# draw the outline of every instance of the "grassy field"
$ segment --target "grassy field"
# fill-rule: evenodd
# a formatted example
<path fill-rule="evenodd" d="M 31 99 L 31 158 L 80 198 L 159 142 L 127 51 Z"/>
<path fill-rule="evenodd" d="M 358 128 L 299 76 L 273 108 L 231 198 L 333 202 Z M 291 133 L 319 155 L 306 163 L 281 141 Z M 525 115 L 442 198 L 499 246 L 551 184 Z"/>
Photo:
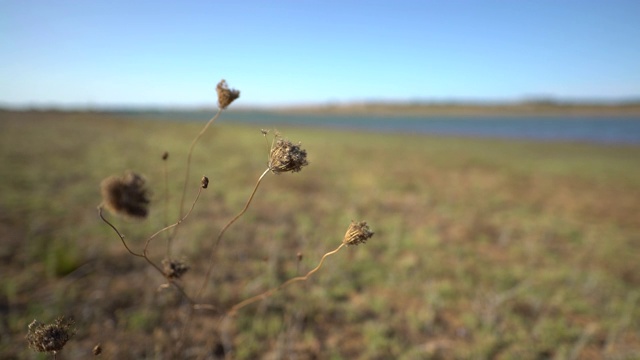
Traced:
<path fill-rule="evenodd" d="M 632 116 L 640 116 L 640 103 L 636 101 L 623 103 L 601 103 L 549 101 L 524 101 L 507 103 L 477 102 L 423 102 L 405 103 L 401 102 L 397 103 L 371 102 L 335 104 L 293 107 L 281 109 L 284 113 L 321 114 L 338 114 L 349 115 L 353 114 L 423 116 L 518 116 L 594 116 L 599 117 Z"/>
<path fill-rule="evenodd" d="M 542 143 L 342 132 L 289 128 L 277 129 L 307 150 L 310 165 L 298 173 L 266 176 L 247 214 L 228 230 L 215 259 L 213 281 L 204 299 L 219 311 L 198 310 L 181 338 L 191 308 L 174 288 L 162 288 L 166 280 L 142 259 L 131 256 L 114 233 L 97 215 L 96 206 L 101 202 L 99 184 L 107 176 L 133 170 L 145 175 L 153 192 L 150 218 L 140 222 L 107 215 L 138 252 L 149 235 L 177 218 L 188 146 L 203 124 L 132 120 L 90 113 L 0 112 L 0 354 L 3 359 L 49 359 L 29 350 L 26 341 L 27 326 L 34 318 L 49 323 L 62 314 L 75 318 L 77 331 L 57 359 L 88 359 L 95 344 L 101 344 L 105 359 L 224 358 L 225 345 L 232 344 L 237 359 L 640 359 L 640 147 L 599 146 L 573 143 Z M 187 204 L 194 200 L 202 174 L 212 181 L 177 234 L 172 253 L 192 266 L 180 283 L 189 295 L 196 291 L 209 263 L 209 251 L 220 229 L 243 207 L 259 175 L 266 169 L 267 151 L 259 127 L 213 125 L 195 148 Z M 233 305 L 314 268 L 323 254 L 338 247 L 351 220 L 366 220 L 376 234 L 367 244 L 344 249 L 327 259 L 323 267 L 306 282 L 293 284 L 267 299 L 242 309 L 229 326 L 220 326 L 221 314 Z M 159 263 L 166 254 L 164 234 L 152 244 L 150 257 Z M 169 201 L 167 210 L 162 153 L 169 151 L 167 163 Z"/>

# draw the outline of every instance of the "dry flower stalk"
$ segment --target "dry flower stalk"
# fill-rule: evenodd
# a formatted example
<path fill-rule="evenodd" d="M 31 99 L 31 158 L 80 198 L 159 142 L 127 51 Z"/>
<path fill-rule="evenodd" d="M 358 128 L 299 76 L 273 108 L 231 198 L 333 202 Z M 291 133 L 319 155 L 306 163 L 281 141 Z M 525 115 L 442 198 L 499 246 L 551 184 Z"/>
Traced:
<path fill-rule="evenodd" d="M 143 176 L 133 172 L 127 172 L 124 176 L 120 177 L 116 176 L 111 176 L 105 179 L 101 183 L 101 191 L 104 204 L 106 208 L 115 213 L 135 218 L 145 218 L 148 214 L 148 206 L 150 202 L 148 190 L 146 188 L 146 181 Z"/>
<path fill-rule="evenodd" d="M 305 275 L 292 278 L 283 283 L 277 287 L 266 291 L 260 294 L 247 299 L 233 306 L 228 312 L 228 316 L 233 316 L 242 308 L 253 303 L 267 298 L 277 291 L 297 281 L 306 281 L 309 277 L 320 269 L 327 257 L 336 253 L 346 246 L 351 245 L 356 245 L 365 242 L 375 234 L 370 229 L 366 222 L 355 222 L 353 220 L 349 227 L 342 243 L 335 249 L 323 255 L 319 263 L 315 268 L 311 270 Z"/>
<path fill-rule="evenodd" d="M 59 317 L 53 324 L 43 324 L 34 319 L 28 326 L 28 333 L 26 337 L 30 347 L 35 351 L 40 352 L 55 353 L 63 349 L 63 348 L 70 338 L 75 334 L 74 321 L 71 319 L 63 317 Z"/>
<path fill-rule="evenodd" d="M 234 89 L 229 89 L 225 80 L 223 78 L 217 85 L 216 90 L 218 94 L 218 100 L 219 108 L 215 115 L 208 121 L 192 142 L 189 148 L 186 165 L 184 184 L 181 201 L 180 202 L 180 212 L 179 210 L 180 218 L 184 213 L 184 205 L 186 197 L 186 193 L 189 182 L 190 171 L 192 154 L 196 144 L 208 129 L 218 118 L 223 110 L 227 108 L 233 101 L 239 98 L 240 92 Z M 173 236 L 175 236 L 174 232 Z"/>
<path fill-rule="evenodd" d="M 192 142 L 187 157 L 184 185 L 181 201 L 178 221 L 170 226 L 165 219 L 165 227 L 155 233 L 147 239 L 141 254 L 132 251 L 125 242 L 122 234 L 102 216 L 102 204 L 99 208 L 99 215 L 118 235 L 129 252 L 133 255 L 143 258 L 170 281 L 164 287 L 173 284 L 192 305 L 192 309 L 216 309 L 210 305 L 197 303 L 209 282 L 214 263 L 215 252 L 226 230 L 246 212 L 263 178 L 270 172 L 277 174 L 285 172 L 298 172 L 308 165 L 306 150 L 301 148 L 301 143 L 295 144 L 276 133 L 271 144 L 266 139 L 268 151 L 268 166 L 259 178 L 243 209 L 220 230 L 211 253 L 211 260 L 204 281 L 195 298 L 190 297 L 179 284 L 171 280 L 178 280 L 191 268 L 184 261 L 172 259 L 170 253 L 171 242 L 177 232 L 168 237 L 167 256 L 162 262 L 161 268 L 148 257 L 148 249 L 151 242 L 157 235 L 171 228 L 177 228 L 191 213 L 203 189 L 207 189 L 210 180 L 205 176 L 202 177 L 198 194 L 193 204 L 186 214 L 184 210 L 186 192 L 189 181 L 191 159 L 194 147 L 208 128 L 232 102 L 239 98 L 240 91 L 229 88 L 225 80 L 221 80 L 216 86 L 219 110 L 208 122 Z M 101 186 L 104 207 L 115 213 L 133 217 L 143 218 L 148 215 L 149 196 L 145 185 L 146 181 L 142 176 L 129 171 L 122 177 L 112 176 L 102 181 Z M 232 316 L 240 309 L 252 303 L 271 296 L 274 292 L 298 281 L 305 281 L 322 267 L 326 258 L 338 252 L 345 246 L 363 244 L 374 235 L 366 222 L 356 222 L 352 221 L 340 245 L 335 249 L 324 254 L 316 267 L 303 276 L 291 278 L 277 287 L 238 303 L 229 310 L 227 314 Z M 60 350 L 74 333 L 73 321 L 60 318 L 52 325 L 44 325 L 36 321 L 29 325 L 29 332 L 27 338 L 31 347 L 37 351 L 54 353 Z M 163 152 L 162 159 L 165 163 L 165 187 L 167 183 L 166 176 L 166 161 L 169 156 L 169 152 Z M 102 349 L 99 343 L 93 350 L 94 355 L 100 355 Z M 296 256 L 299 266 L 303 256 L 300 251 Z M 193 314 L 192 311 L 184 327 L 187 328 Z M 267 138 L 268 130 L 261 129 L 261 133 Z"/>
<path fill-rule="evenodd" d="M 210 263 L 204 278 L 204 281 L 197 293 L 196 298 L 200 297 L 206 289 L 215 263 L 214 258 L 217 249 L 227 229 L 239 219 L 248 209 L 263 179 L 270 171 L 276 174 L 284 172 L 299 172 L 303 166 L 309 165 L 306 159 L 307 154 L 305 150 L 300 148 L 300 144 L 296 145 L 289 141 L 281 138 L 279 134 L 276 134 L 273 140 L 271 148 L 269 152 L 269 160 L 267 169 L 261 175 L 258 179 L 254 188 L 243 209 L 222 228 L 217 237 L 212 249 Z M 260 132 L 266 137 L 268 131 L 263 129 Z"/>

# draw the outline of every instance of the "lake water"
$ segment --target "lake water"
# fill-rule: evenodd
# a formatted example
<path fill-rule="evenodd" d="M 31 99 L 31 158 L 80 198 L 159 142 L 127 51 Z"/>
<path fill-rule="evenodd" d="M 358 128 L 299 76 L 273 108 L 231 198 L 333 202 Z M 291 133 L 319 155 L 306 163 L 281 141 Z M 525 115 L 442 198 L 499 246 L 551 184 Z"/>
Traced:
<path fill-rule="evenodd" d="M 288 125 L 346 129 L 382 132 L 421 134 L 433 134 L 459 136 L 554 141 L 573 141 L 640 145 L 640 116 L 615 116 L 611 117 L 577 116 L 534 117 L 536 116 L 500 117 L 436 117 L 349 115 L 301 115 L 258 112 L 227 111 L 222 116 L 219 122 L 232 122 L 254 124 L 260 128 L 276 128 Z M 199 121 L 207 121 L 213 114 L 209 112 L 169 113 L 156 113 L 153 117 Z"/>

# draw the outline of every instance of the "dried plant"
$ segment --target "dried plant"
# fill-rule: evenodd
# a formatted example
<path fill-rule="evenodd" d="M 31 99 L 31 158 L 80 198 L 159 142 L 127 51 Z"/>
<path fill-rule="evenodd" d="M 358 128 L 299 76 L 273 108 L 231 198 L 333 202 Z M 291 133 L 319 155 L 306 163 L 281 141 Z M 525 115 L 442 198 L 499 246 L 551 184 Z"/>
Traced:
<path fill-rule="evenodd" d="M 285 172 L 297 172 L 301 171 L 302 167 L 308 165 L 306 151 L 300 147 L 301 143 L 295 144 L 288 140 L 283 139 L 276 135 L 269 154 L 269 168 L 273 173 L 277 174 Z"/>
<path fill-rule="evenodd" d="M 115 213 L 135 218 L 144 218 L 148 216 L 149 197 L 149 193 L 146 187 L 146 181 L 144 177 L 136 173 L 128 171 L 123 177 L 111 176 L 103 180 L 101 184 L 101 191 L 104 204 L 106 208 Z"/>
<path fill-rule="evenodd" d="M 221 80 L 218 84 L 216 88 L 218 97 L 218 104 L 220 109 L 225 109 L 235 100 L 240 97 L 240 91 L 234 89 L 230 89 L 227 84 L 225 80 Z"/>
<path fill-rule="evenodd" d="M 184 260 L 164 259 L 162 262 L 165 276 L 169 279 L 180 279 L 190 268 Z"/>
<path fill-rule="evenodd" d="M 180 203 L 180 217 L 182 217 L 184 210 L 184 205 L 190 174 L 191 159 L 195 146 L 199 140 L 207 130 L 219 117 L 222 111 L 228 107 L 233 101 L 239 97 L 240 92 L 237 90 L 230 90 L 225 80 L 223 79 L 218 83 L 216 88 L 218 95 L 219 108 L 215 115 L 209 120 L 193 140 L 190 146 L 187 158 L 183 191 Z"/>
<path fill-rule="evenodd" d="M 63 317 L 58 318 L 51 324 L 43 324 L 36 320 L 28 325 L 28 333 L 26 337 L 27 340 L 31 349 L 38 352 L 52 353 L 55 359 L 56 353 L 62 350 L 65 345 L 76 332 L 73 319 Z"/>
<path fill-rule="evenodd" d="M 117 214 L 122 214 L 129 217 L 144 218 L 148 215 L 150 200 L 144 177 L 133 172 L 128 172 L 123 176 L 110 176 L 101 183 L 103 202 L 98 208 L 98 213 L 101 219 L 114 230 L 129 253 L 146 261 L 167 281 L 160 288 L 174 287 L 190 304 L 189 312 L 178 340 L 175 344 L 175 354 L 179 354 L 195 310 L 213 310 L 220 314 L 226 314 L 221 320 L 230 319 L 240 309 L 250 304 L 271 296 L 274 292 L 299 281 L 305 281 L 322 267 L 327 257 L 336 253 L 345 246 L 363 244 L 374 235 L 366 222 L 352 222 L 347 231 L 341 244 L 334 250 L 324 254 L 316 267 L 303 276 L 291 278 L 277 287 L 242 301 L 225 312 L 218 309 L 216 305 L 203 302 L 205 290 L 210 283 L 216 259 L 216 253 L 226 231 L 241 217 L 247 212 L 262 181 L 268 173 L 279 174 L 288 172 L 296 173 L 309 164 L 306 150 L 302 148 L 300 143 L 294 143 L 282 137 L 279 133 L 275 133 L 271 141 L 267 140 L 267 159 L 266 168 L 259 177 L 243 208 L 220 229 L 216 236 L 212 238 L 209 262 L 201 285 L 192 296 L 182 288 L 182 277 L 191 269 L 185 260 L 177 260 L 171 256 L 171 245 L 179 227 L 192 212 L 203 190 L 209 187 L 209 178 L 203 175 L 198 186 L 198 192 L 189 210 L 184 209 L 187 190 L 190 185 L 191 159 L 195 146 L 209 127 L 231 103 L 239 97 L 240 91 L 229 88 L 224 79 L 216 87 L 218 98 L 218 111 L 205 125 L 192 141 L 187 155 L 182 194 L 179 204 L 179 216 L 175 223 L 169 225 L 167 209 L 169 202 L 167 161 L 170 153 L 164 152 L 162 156 L 165 192 L 164 227 L 147 238 L 141 251 L 136 251 L 125 241 L 125 237 L 116 226 L 104 217 L 102 209 L 105 208 Z M 152 259 L 149 249 L 156 236 L 172 228 L 172 234 L 167 233 L 167 250 L 164 258 L 159 264 Z M 298 269 L 302 260 L 302 251 L 296 255 Z M 103 351 L 99 345 L 94 349 L 94 355 L 98 355 Z M 267 138 L 269 131 L 261 130 L 262 134 Z"/>
<path fill-rule="evenodd" d="M 203 282 L 196 296 L 197 299 L 203 294 L 209 282 L 215 262 L 214 258 L 218 247 L 226 231 L 233 224 L 246 213 L 263 179 L 270 171 L 276 174 L 287 172 L 299 172 L 303 166 L 309 165 L 306 159 L 307 154 L 305 150 L 287 140 L 283 140 L 279 134 L 275 134 L 273 139 L 271 148 L 268 155 L 269 160 L 267 168 L 259 177 L 254 188 L 243 209 L 222 228 L 215 241 L 212 250 L 210 263 Z M 260 132 L 266 137 L 268 131 L 263 129 Z"/>
<path fill-rule="evenodd" d="M 253 303 L 267 298 L 277 291 L 295 282 L 302 281 L 306 281 L 309 277 L 320 269 L 327 257 L 336 253 L 341 250 L 344 246 L 361 244 L 365 242 L 375 234 L 370 229 L 366 222 L 354 222 L 352 221 L 342 242 L 336 249 L 326 253 L 323 255 L 318 265 L 305 275 L 292 278 L 283 283 L 277 287 L 266 291 L 264 293 L 254 296 L 239 303 L 232 307 L 228 312 L 228 316 L 234 316 L 236 312 L 244 307 Z"/>
<path fill-rule="evenodd" d="M 363 244 L 370 238 L 375 234 L 370 230 L 370 229 L 366 222 L 358 222 L 352 221 L 345 235 L 343 240 L 343 244 L 349 245 L 354 245 Z"/>
<path fill-rule="evenodd" d="M 209 184 L 209 180 L 208 177 L 204 176 L 203 176 L 201 180 L 201 186 L 203 189 L 207 189 Z"/>

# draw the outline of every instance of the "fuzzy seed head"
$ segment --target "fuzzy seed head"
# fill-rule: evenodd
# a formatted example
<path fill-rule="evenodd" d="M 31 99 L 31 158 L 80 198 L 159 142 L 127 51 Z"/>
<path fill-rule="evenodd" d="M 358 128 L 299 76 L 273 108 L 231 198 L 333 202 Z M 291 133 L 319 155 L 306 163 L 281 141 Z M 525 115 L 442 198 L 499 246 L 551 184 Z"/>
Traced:
<path fill-rule="evenodd" d="M 366 222 L 358 222 L 352 221 L 344 237 L 343 243 L 347 245 L 354 245 L 363 244 L 375 234 L 372 232 Z"/>
<path fill-rule="evenodd" d="M 301 143 L 295 144 L 288 140 L 276 137 L 270 150 L 268 167 L 273 173 L 277 174 L 285 172 L 297 172 L 301 171 L 302 167 L 308 165 L 308 161 L 306 159 L 307 154 L 305 150 L 300 147 Z"/>
<path fill-rule="evenodd" d="M 203 176 L 201 180 L 201 186 L 203 189 L 207 189 L 209 182 L 209 181 L 208 177 L 204 176 Z"/>
<path fill-rule="evenodd" d="M 105 207 L 114 213 L 124 215 L 135 218 L 144 218 L 148 215 L 149 195 L 145 185 L 146 181 L 142 176 L 133 172 L 127 172 L 124 176 L 120 177 L 116 176 L 111 176 L 103 180 L 101 184 L 101 191 Z"/>
<path fill-rule="evenodd" d="M 31 349 L 38 352 L 50 352 L 55 353 L 63 349 L 68 340 L 75 334 L 74 321 L 60 316 L 53 324 L 43 324 L 35 320 L 29 324 L 26 338 Z"/>
<path fill-rule="evenodd" d="M 234 89 L 230 89 L 227 84 L 223 78 L 217 85 L 216 89 L 218 97 L 218 104 L 220 109 L 225 109 L 235 100 L 240 97 L 240 91 Z"/>
<path fill-rule="evenodd" d="M 191 268 L 184 262 L 179 260 L 171 259 L 164 259 L 162 262 L 164 270 L 165 276 L 170 279 L 179 279 Z"/>

